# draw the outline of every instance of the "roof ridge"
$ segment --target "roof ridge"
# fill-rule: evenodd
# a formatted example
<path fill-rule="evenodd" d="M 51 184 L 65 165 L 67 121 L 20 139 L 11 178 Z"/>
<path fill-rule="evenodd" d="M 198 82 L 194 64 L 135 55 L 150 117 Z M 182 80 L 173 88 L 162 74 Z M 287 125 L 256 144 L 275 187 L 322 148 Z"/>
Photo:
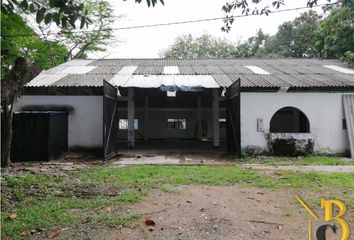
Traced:
<path fill-rule="evenodd" d="M 245 58 L 239 57 L 241 58 L 194 58 L 190 59 L 186 58 L 180 59 L 160 58 L 101 58 L 93 59 L 95 58 L 81 59 L 71 59 L 74 60 L 95 60 L 93 61 L 102 60 L 169 60 L 180 61 L 199 60 L 324 60 L 322 61 L 338 60 L 339 62 L 339 59 L 333 59 L 313 58 L 300 58 L 302 57 L 296 58 L 290 58 L 292 57 L 284 58 L 273 58 L 269 57 L 265 58 L 247 57 Z"/>

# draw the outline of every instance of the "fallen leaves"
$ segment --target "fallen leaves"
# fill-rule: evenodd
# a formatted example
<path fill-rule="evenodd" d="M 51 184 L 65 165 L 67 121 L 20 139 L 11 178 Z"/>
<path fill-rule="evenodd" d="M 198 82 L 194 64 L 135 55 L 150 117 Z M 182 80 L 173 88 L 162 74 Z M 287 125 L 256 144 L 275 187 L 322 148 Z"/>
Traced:
<path fill-rule="evenodd" d="M 58 237 L 61 231 L 58 229 L 55 230 L 54 229 L 50 235 L 49 234 L 49 239 L 52 239 Z"/>
<path fill-rule="evenodd" d="M 25 237 L 27 237 L 31 235 L 38 235 L 45 231 L 45 229 L 41 228 L 33 228 L 33 229 L 22 231 L 24 232 L 21 232 L 20 236 Z"/>
<path fill-rule="evenodd" d="M 17 213 L 12 213 L 9 217 L 10 220 L 15 220 L 17 217 Z"/>
<path fill-rule="evenodd" d="M 89 223 L 91 220 L 91 216 L 89 216 L 85 218 L 81 221 L 82 224 Z"/>
<path fill-rule="evenodd" d="M 148 226 L 149 226 L 148 231 L 152 232 L 152 231 L 156 230 L 154 228 L 155 225 L 156 227 L 156 225 L 155 221 L 154 221 L 150 219 L 145 219 L 145 225 Z"/>
<path fill-rule="evenodd" d="M 145 221 L 145 225 L 150 226 L 156 226 L 156 225 L 155 221 L 154 221 L 150 219 L 146 219 Z"/>

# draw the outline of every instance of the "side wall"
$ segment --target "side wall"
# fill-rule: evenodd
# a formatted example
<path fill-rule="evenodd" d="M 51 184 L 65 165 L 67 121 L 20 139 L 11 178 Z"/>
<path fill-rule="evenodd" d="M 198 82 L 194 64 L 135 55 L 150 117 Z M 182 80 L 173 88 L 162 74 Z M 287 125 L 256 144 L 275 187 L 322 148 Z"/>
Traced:
<path fill-rule="evenodd" d="M 315 140 L 314 145 L 314 151 L 318 153 L 326 153 L 331 154 L 338 153 L 342 153 L 349 147 L 348 143 L 347 130 L 343 130 L 343 122 L 344 114 L 342 104 L 342 93 L 325 93 L 321 92 L 315 93 L 259 93 L 243 92 L 241 95 L 241 143 L 243 148 L 249 148 L 261 151 L 267 150 L 267 138 L 270 126 L 270 121 L 274 113 L 280 109 L 287 106 L 299 108 L 308 118 L 310 123 L 310 131 L 313 135 Z M 257 131 L 257 118 L 263 119 L 263 131 Z"/>
<path fill-rule="evenodd" d="M 58 106 L 70 106 L 74 109 L 69 113 L 68 120 L 68 140 L 69 148 L 78 147 L 89 147 L 91 148 L 102 147 L 102 131 L 103 109 L 103 100 L 102 96 L 31 96 L 25 95 L 20 98 L 17 103 L 14 110 L 16 111 L 21 110 L 22 107 L 27 106 L 39 105 Z"/>

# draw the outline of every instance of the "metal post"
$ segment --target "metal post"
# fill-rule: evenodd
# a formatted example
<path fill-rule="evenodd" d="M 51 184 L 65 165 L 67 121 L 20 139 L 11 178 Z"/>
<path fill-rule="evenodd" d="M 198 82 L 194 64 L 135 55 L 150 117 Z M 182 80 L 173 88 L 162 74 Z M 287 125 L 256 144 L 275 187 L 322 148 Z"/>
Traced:
<path fill-rule="evenodd" d="M 198 140 L 201 140 L 202 138 L 202 111 L 201 96 L 198 96 L 197 99 L 197 136 Z"/>
<path fill-rule="evenodd" d="M 144 114 L 144 140 L 146 141 L 148 140 L 148 136 L 149 122 L 149 115 L 148 108 L 149 104 L 148 100 L 148 96 L 145 96 Z"/>
<path fill-rule="evenodd" d="M 220 136 L 219 117 L 219 89 L 213 89 L 213 100 L 212 104 L 213 120 L 213 147 L 220 147 Z"/>
<path fill-rule="evenodd" d="M 134 140 L 134 123 L 135 109 L 134 94 L 134 90 L 133 88 L 129 88 L 128 91 L 128 147 L 133 148 L 134 148 L 135 145 Z"/>

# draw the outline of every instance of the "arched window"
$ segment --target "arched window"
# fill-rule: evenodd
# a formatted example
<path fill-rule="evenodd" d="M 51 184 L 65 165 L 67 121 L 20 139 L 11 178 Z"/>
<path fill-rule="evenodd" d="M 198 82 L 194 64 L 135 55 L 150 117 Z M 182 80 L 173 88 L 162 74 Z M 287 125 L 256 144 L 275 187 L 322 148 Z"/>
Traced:
<path fill-rule="evenodd" d="M 298 109 L 293 107 L 284 107 L 276 112 L 273 116 L 270 122 L 270 132 L 273 133 L 309 133 L 310 131 L 310 124 L 308 119 L 304 113 Z"/>

